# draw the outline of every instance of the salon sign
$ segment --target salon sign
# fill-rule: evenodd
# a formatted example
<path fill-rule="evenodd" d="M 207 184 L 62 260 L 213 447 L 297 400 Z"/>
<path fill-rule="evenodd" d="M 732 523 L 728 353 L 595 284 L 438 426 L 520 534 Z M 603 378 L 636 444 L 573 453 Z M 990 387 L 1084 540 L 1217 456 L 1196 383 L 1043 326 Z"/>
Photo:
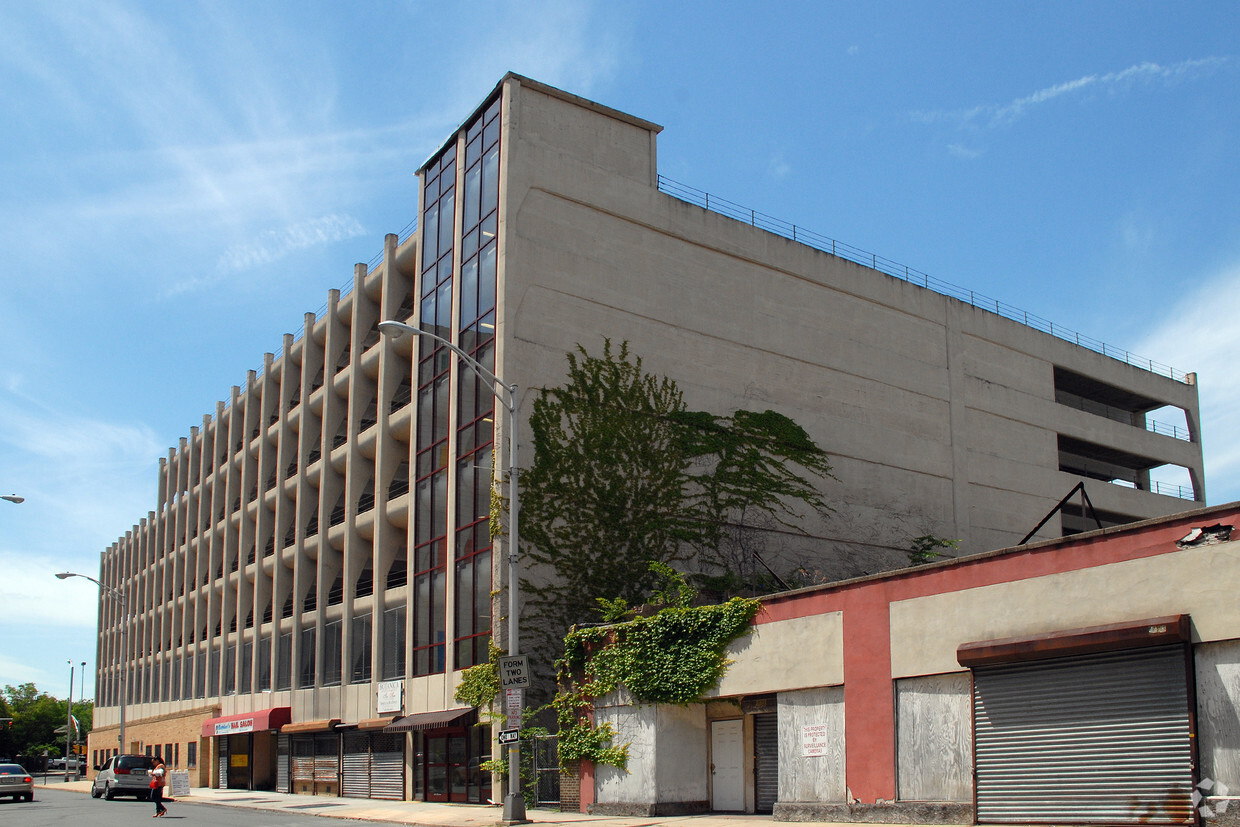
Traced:
<path fill-rule="evenodd" d="M 254 731 L 254 717 L 238 719 L 215 723 L 214 728 L 214 735 L 219 736 L 247 733 Z"/>

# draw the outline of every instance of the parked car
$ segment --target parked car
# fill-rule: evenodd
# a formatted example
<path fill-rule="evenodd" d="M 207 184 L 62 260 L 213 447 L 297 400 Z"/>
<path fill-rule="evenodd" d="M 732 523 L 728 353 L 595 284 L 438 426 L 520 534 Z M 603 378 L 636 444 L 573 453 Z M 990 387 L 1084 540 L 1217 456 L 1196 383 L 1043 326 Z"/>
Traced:
<path fill-rule="evenodd" d="M 149 797 L 149 772 L 153 767 L 153 759 L 149 756 L 133 754 L 122 754 L 111 758 L 102 766 L 92 783 L 91 792 L 92 797 L 112 800 L 118 795 L 131 795 L 144 800 Z"/>
<path fill-rule="evenodd" d="M 48 765 L 49 771 L 63 771 L 67 768 L 71 770 L 76 769 L 80 771 L 85 769 L 85 759 L 80 756 L 70 756 L 67 758 L 56 758 L 50 759 Z"/>
<path fill-rule="evenodd" d="M 33 801 L 33 777 L 21 766 L 17 764 L 8 763 L 0 765 L 0 796 L 11 796 L 16 800 L 23 799 L 27 801 Z"/>

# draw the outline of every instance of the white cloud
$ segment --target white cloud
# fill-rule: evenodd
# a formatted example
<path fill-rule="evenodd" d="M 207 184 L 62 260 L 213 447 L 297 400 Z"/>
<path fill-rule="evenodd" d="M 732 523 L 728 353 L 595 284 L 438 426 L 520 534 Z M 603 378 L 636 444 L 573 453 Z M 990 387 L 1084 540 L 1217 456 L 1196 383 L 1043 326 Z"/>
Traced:
<path fill-rule="evenodd" d="M 954 143 L 947 146 L 948 151 L 953 155 L 964 160 L 973 160 L 979 157 L 983 153 L 979 150 L 971 148 L 958 143 Z"/>
<path fill-rule="evenodd" d="M 781 154 L 773 157 L 768 161 L 768 173 L 773 179 L 780 180 L 786 179 L 791 172 L 791 167 Z"/>
<path fill-rule="evenodd" d="M 1240 499 L 1240 384 L 1236 378 L 1236 358 L 1240 351 L 1240 328 L 1221 309 L 1240 307 L 1240 262 L 1209 279 L 1166 313 L 1165 318 L 1139 346 L 1138 352 L 1159 354 L 1159 361 L 1173 365 L 1177 370 L 1197 373 L 1203 447 L 1205 452 L 1207 496 L 1212 504 Z"/>
<path fill-rule="evenodd" d="M 46 672 L 21 659 L 0 652 L 0 685 L 19 685 L 26 682 L 39 683 L 46 682 L 49 677 Z"/>
<path fill-rule="evenodd" d="M 981 105 L 963 110 L 935 110 L 914 112 L 911 116 L 914 121 L 922 123 L 949 122 L 964 126 L 983 120 L 991 127 L 1009 124 L 1019 119 L 1037 106 L 1062 97 L 1078 95 L 1090 90 L 1116 90 L 1127 84 L 1142 83 L 1170 82 L 1208 73 L 1231 64 L 1234 59 L 1229 56 L 1188 60 L 1166 66 L 1151 62 L 1137 64 L 1118 71 L 1101 74 L 1092 74 L 1043 88 L 1004 104 L 996 105 Z"/>
<path fill-rule="evenodd" d="M 0 569 L 6 573 L 0 585 L 0 624 L 11 629 L 15 624 L 66 627 L 81 629 L 94 629 L 97 620 L 98 588 L 85 579 L 73 578 L 62 581 L 54 577 L 55 573 L 67 570 L 65 561 L 39 556 L 30 556 L 0 551 Z M 98 577 L 97 571 L 89 570 L 80 572 Z"/>
<path fill-rule="evenodd" d="M 64 551 L 62 560 L 82 560 L 84 554 L 96 554 L 151 508 L 158 457 L 167 449 L 144 424 L 120 424 L 68 414 L 27 396 L 8 394 L 0 399 L 0 443 L 5 449 L 5 484 L 27 498 L 21 506 L 23 523 L 35 518 L 44 530 L 25 533 L 26 548 L 13 548 L 13 532 L 0 538 L 0 551 L 32 556 Z M 96 558 L 87 558 L 92 569 L 97 566 Z"/>
<path fill-rule="evenodd" d="M 354 217 L 346 215 L 328 215 L 273 231 L 264 232 L 254 243 L 233 246 L 226 250 L 219 262 L 220 268 L 227 270 L 244 269 L 274 261 L 294 251 L 364 235 L 366 231 Z"/>

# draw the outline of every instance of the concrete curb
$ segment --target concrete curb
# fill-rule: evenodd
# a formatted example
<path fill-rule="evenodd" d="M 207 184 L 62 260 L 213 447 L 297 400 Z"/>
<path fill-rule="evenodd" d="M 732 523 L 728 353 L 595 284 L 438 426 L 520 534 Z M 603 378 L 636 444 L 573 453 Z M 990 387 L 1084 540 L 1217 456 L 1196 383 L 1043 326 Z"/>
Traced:
<path fill-rule="evenodd" d="M 259 791 L 192 788 L 190 795 L 178 797 L 169 804 L 201 804 L 256 811 L 297 813 L 330 818 L 405 825 L 409 827 L 495 827 L 502 824 L 502 808 L 498 806 L 410 801 L 385 801 L 370 799 L 328 798 Z M 772 816 L 747 814 L 710 814 L 652 817 L 616 816 L 532 809 L 527 812 L 527 818 L 534 827 L 723 827 L 773 827 L 787 822 L 775 822 Z M 91 781 L 35 784 L 36 789 L 53 790 L 89 794 Z M 813 821 L 819 827 L 838 827 L 845 822 Z M 863 823 L 853 822 L 847 827 L 867 827 Z M 911 827 L 933 827 L 933 825 L 911 825 Z"/>

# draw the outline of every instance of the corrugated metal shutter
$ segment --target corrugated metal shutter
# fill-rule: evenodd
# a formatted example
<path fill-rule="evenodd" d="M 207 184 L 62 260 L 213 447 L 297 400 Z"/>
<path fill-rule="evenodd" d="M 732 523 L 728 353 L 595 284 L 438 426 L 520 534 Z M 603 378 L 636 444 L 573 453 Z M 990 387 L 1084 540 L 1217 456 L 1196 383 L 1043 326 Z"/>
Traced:
<path fill-rule="evenodd" d="M 341 771 L 341 794 L 346 797 L 369 798 L 371 793 L 370 777 L 371 761 L 369 747 L 370 738 L 368 733 L 347 732 L 343 737 Z"/>
<path fill-rule="evenodd" d="M 283 793 L 291 793 L 290 776 L 290 735 L 280 734 L 277 738 L 277 791 Z"/>
<path fill-rule="evenodd" d="M 217 737 L 218 749 L 218 789 L 228 789 L 229 761 L 229 737 Z"/>
<path fill-rule="evenodd" d="M 772 813 L 778 796 L 778 724 L 777 713 L 754 714 L 755 782 L 755 808 L 757 813 Z"/>
<path fill-rule="evenodd" d="M 370 796 L 375 799 L 404 800 L 404 775 L 405 759 L 404 750 L 406 737 L 404 733 L 385 734 L 377 733 L 372 736 L 371 753 L 371 787 Z"/>
<path fill-rule="evenodd" d="M 290 739 L 291 759 L 291 781 L 294 793 L 309 793 L 313 791 L 314 773 L 314 741 L 313 736 L 294 736 Z"/>
<path fill-rule="evenodd" d="M 1177 645 L 975 668 L 974 692 L 977 816 L 979 823 L 1034 823 L 1137 822 L 1149 824 L 1193 824 L 1192 789 L 1193 777 L 1185 646 Z"/>
<path fill-rule="evenodd" d="M 339 782 L 339 737 L 334 734 L 316 734 L 314 741 L 314 769 L 315 795 L 333 791 L 333 787 Z"/>

